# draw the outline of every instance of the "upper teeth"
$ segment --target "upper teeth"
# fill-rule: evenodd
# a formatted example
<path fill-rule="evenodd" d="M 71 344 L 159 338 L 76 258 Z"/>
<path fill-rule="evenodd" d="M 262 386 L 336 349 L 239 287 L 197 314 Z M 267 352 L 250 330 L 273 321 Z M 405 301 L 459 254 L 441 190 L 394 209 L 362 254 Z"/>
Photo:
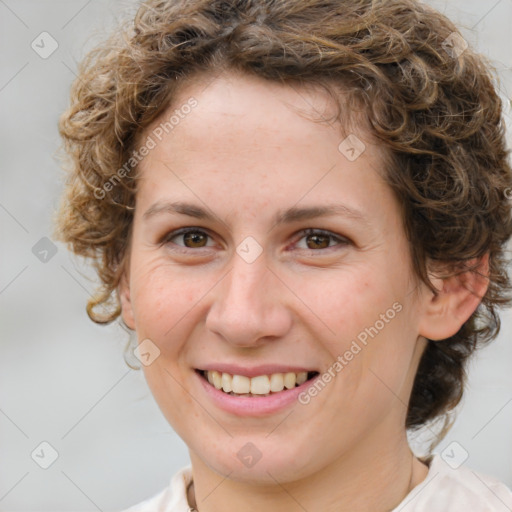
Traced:
<path fill-rule="evenodd" d="M 237 394 L 246 394 L 250 393 L 263 395 L 271 392 L 277 392 L 281 391 L 285 388 L 290 389 L 307 381 L 307 372 L 299 372 L 277 373 L 269 375 L 262 375 L 251 378 L 245 376 L 223 373 L 215 371 L 207 371 L 206 375 L 209 382 L 218 389 L 222 389 L 226 393 L 233 392 Z"/>

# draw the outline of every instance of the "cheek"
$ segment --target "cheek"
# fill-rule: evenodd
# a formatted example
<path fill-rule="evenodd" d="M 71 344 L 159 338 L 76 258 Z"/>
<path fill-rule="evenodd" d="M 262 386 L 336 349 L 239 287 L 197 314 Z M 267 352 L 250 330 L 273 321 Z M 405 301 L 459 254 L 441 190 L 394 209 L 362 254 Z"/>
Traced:
<path fill-rule="evenodd" d="M 387 284 L 382 278 L 383 273 L 364 268 L 339 273 L 334 279 L 330 276 L 326 276 L 321 285 L 316 280 L 314 288 L 305 280 L 300 289 L 309 290 L 308 299 L 312 309 L 330 330 L 331 338 L 336 338 L 335 347 L 342 341 L 348 342 L 379 320 L 379 315 L 392 306 L 394 299 Z M 338 348 L 343 349 L 343 344 Z"/>
<path fill-rule="evenodd" d="M 176 331 L 184 328 L 186 322 L 180 321 L 192 313 L 194 308 L 198 306 L 205 289 L 204 279 L 194 275 L 190 272 L 179 270 L 168 263 L 156 259 L 152 261 L 141 262 L 137 267 L 134 263 L 134 270 L 131 288 L 131 297 L 135 318 L 136 329 L 139 335 L 150 338 L 163 345 L 160 349 L 166 349 L 166 341 L 172 338 L 176 339 Z"/>
<path fill-rule="evenodd" d="M 341 356 L 342 369 L 338 364 L 332 371 L 336 373 L 336 379 L 348 394 L 372 393 L 380 378 L 393 389 L 399 389 L 412 360 L 416 338 L 413 330 L 412 311 L 408 304 L 404 303 L 407 295 L 406 282 L 403 278 L 401 282 L 389 280 L 389 275 L 377 268 L 369 269 L 359 272 L 350 272 L 337 279 L 334 285 L 331 280 L 325 280 L 322 293 L 310 293 L 311 307 L 322 321 L 319 325 L 325 324 L 330 329 L 322 328 L 327 334 L 323 339 L 333 364 Z"/>

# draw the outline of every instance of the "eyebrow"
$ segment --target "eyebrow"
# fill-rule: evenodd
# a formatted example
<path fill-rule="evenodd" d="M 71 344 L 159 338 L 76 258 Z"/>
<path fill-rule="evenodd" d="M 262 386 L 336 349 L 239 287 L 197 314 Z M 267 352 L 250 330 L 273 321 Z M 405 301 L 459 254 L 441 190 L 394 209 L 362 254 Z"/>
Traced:
<path fill-rule="evenodd" d="M 359 211 L 342 204 L 329 204 L 321 206 L 298 207 L 294 206 L 287 209 L 278 211 L 273 219 L 273 225 L 285 224 L 327 216 L 339 215 L 347 217 L 357 221 L 367 223 L 367 218 Z M 149 207 L 143 215 L 143 219 L 147 220 L 159 214 L 181 214 L 199 219 L 213 221 L 218 220 L 215 215 L 200 206 L 184 202 L 158 202 Z"/>

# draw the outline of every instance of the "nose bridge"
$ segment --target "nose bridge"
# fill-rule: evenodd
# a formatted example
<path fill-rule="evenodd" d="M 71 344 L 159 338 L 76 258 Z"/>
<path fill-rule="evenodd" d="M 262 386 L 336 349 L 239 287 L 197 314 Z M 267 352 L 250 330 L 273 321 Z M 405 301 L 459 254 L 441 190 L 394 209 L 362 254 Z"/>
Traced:
<path fill-rule="evenodd" d="M 242 258 L 235 256 L 233 260 L 232 268 L 227 280 L 224 301 L 234 301 L 234 303 L 243 304 L 246 300 L 257 299 L 258 294 L 263 287 L 262 285 L 267 279 L 268 270 L 263 258 L 259 258 L 259 260 L 252 263 L 245 262 Z M 261 301 L 257 301 L 260 308 L 262 306 Z"/>
<path fill-rule="evenodd" d="M 231 268 L 228 274 L 219 285 L 214 301 L 210 308 L 206 322 L 208 328 L 232 343 L 241 346 L 248 346 L 256 343 L 263 338 L 283 336 L 290 325 L 289 315 L 284 304 L 279 300 L 278 281 L 268 268 L 266 259 L 263 253 L 253 261 L 249 262 L 237 253 L 233 257 Z"/>
<path fill-rule="evenodd" d="M 236 323 L 242 321 L 256 324 L 263 318 L 271 305 L 269 303 L 270 294 L 264 292 L 269 290 L 269 271 L 266 265 L 265 257 L 261 256 L 250 264 L 237 254 L 234 256 L 231 270 L 224 284 L 220 300 L 223 312 L 224 320 L 232 323 Z"/>

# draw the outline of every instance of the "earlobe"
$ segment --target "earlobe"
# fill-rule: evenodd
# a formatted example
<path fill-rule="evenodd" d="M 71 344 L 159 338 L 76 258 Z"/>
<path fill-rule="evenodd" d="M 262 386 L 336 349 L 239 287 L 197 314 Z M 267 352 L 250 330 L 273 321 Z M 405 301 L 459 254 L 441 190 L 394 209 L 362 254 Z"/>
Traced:
<path fill-rule="evenodd" d="M 120 301 L 122 318 L 124 322 L 130 329 L 135 330 L 135 325 L 132 305 L 131 300 L 129 279 L 125 271 L 122 276 L 118 288 L 118 296 Z"/>
<path fill-rule="evenodd" d="M 432 340 L 442 340 L 455 335 L 476 310 L 487 290 L 489 282 L 488 276 L 489 270 L 489 253 L 478 259 L 474 259 L 467 262 L 467 267 L 473 270 L 466 270 L 446 278 L 435 278 L 431 281 L 438 291 L 437 295 L 432 293 L 425 299 L 423 315 L 420 322 L 420 335 Z"/>

